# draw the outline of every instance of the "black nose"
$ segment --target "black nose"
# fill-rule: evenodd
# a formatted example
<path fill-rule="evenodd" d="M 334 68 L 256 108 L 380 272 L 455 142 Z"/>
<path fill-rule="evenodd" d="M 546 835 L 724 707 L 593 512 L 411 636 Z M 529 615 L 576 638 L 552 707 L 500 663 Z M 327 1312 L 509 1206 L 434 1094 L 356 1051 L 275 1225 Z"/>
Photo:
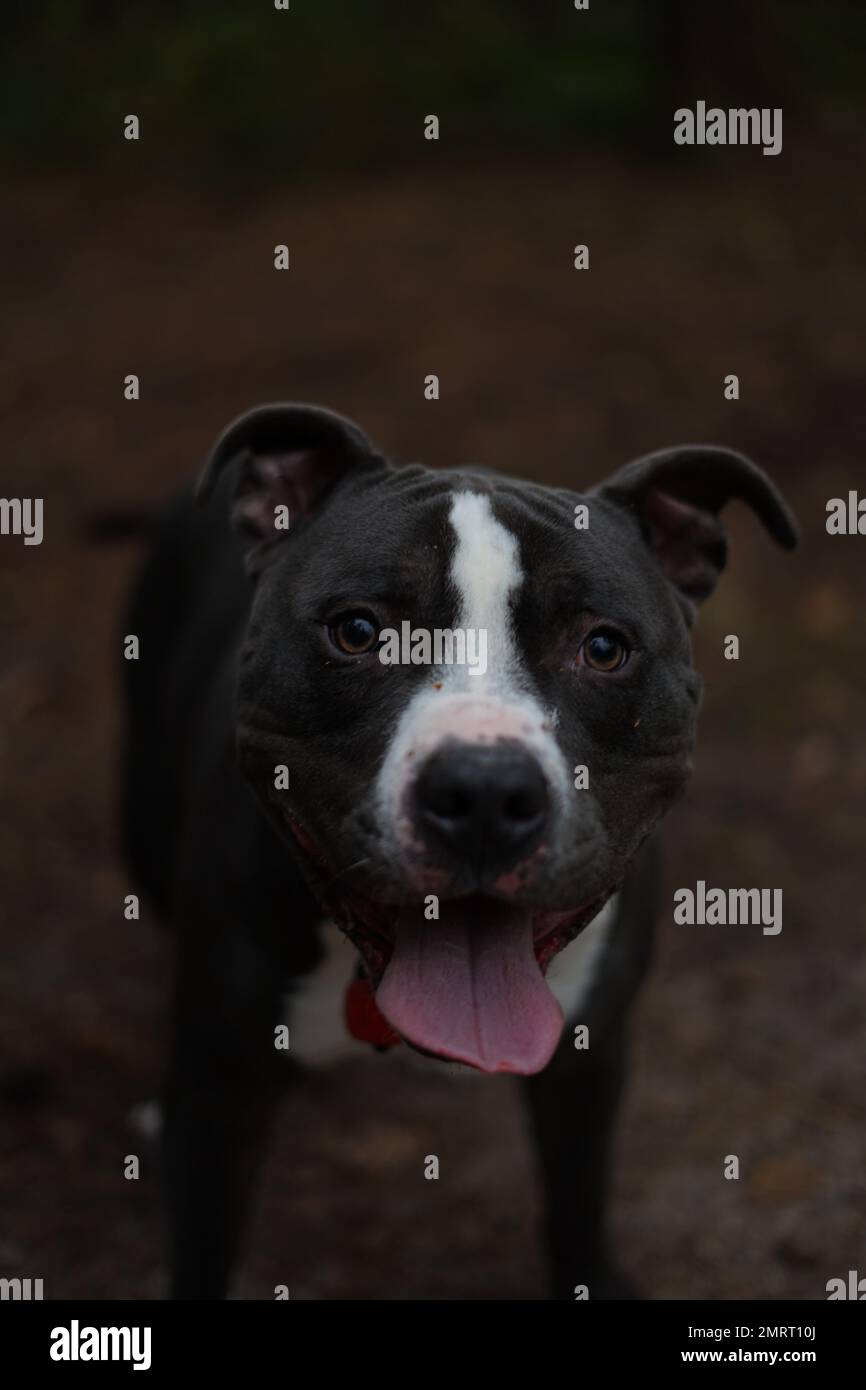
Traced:
<path fill-rule="evenodd" d="M 428 837 L 478 868 L 501 871 L 520 860 L 540 833 L 547 819 L 549 802 L 546 779 L 536 759 L 520 744 L 503 742 L 489 747 L 452 741 L 429 758 L 418 776 L 415 792 L 417 821 Z"/>

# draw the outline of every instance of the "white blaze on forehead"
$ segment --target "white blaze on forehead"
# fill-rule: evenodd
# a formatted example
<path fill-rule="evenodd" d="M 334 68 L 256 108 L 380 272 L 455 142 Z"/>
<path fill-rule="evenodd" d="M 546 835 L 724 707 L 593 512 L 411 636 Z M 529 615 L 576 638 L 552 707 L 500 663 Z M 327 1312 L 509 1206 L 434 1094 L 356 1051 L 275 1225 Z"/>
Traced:
<path fill-rule="evenodd" d="M 560 805 L 565 805 L 570 786 L 568 770 L 552 732 L 555 716 L 545 711 L 532 693 L 532 684 L 522 664 L 512 618 L 512 603 L 524 580 L 517 538 L 494 516 L 489 497 L 464 491 L 454 495 L 449 516 L 456 540 L 448 574 L 458 602 L 453 626 L 485 631 L 487 644 L 487 672 L 470 676 L 468 666 L 448 665 L 434 670 L 403 711 L 379 774 L 378 801 L 384 823 L 406 841 L 411 830 L 401 819 L 406 789 L 427 758 L 445 740 L 453 737 L 465 742 L 491 744 L 500 739 L 518 740 L 535 754 Z"/>
<path fill-rule="evenodd" d="M 515 670 L 517 662 L 512 632 L 510 601 L 524 579 L 517 540 L 494 516 L 488 497 L 464 491 L 454 497 L 449 518 L 457 539 L 451 566 L 451 582 L 459 597 L 459 610 L 456 620 L 457 627 L 486 632 L 488 685 L 501 685 Z"/>

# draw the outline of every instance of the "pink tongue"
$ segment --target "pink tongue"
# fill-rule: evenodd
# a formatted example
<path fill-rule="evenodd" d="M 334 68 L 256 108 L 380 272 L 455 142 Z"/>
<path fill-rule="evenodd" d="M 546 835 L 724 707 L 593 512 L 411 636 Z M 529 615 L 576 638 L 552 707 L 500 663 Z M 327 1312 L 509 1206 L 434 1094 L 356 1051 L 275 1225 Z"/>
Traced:
<path fill-rule="evenodd" d="M 395 947 L 376 994 L 376 1003 L 388 1022 L 406 1039 L 426 1051 L 458 1060 L 488 1072 L 504 1071 L 530 1075 L 544 1068 L 557 1046 L 563 1026 L 563 1015 L 541 972 L 534 955 L 531 916 L 508 904 L 467 900 L 442 903 L 442 921 L 427 921 L 421 908 L 402 911 L 397 922 Z"/>

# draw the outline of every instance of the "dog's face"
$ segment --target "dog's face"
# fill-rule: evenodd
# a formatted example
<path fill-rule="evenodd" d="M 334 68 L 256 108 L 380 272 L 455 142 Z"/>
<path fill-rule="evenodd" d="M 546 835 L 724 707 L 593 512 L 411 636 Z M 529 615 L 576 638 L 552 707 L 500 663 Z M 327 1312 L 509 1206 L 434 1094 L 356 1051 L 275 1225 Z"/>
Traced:
<path fill-rule="evenodd" d="M 691 663 L 689 629 L 695 604 L 711 590 L 724 561 L 724 535 L 716 513 L 731 495 L 749 501 L 781 544 L 794 544 L 792 520 L 768 479 L 741 457 L 719 450 L 681 450 L 640 460 L 585 497 L 472 470 L 449 472 L 389 465 L 354 426 L 324 411 L 289 406 L 263 408 L 233 425 L 217 446 L 207 480 L 242 451 L 234 508 L 256 584 L 239 677 L 238 740 L 243 769 L 314 889 L 359 949 L 387 1020 L 414 1046 L 488 1070 L 536 1071 L 547 1063 L 561 1032 L 562 1017 L 543 979 L 544 968 L 615 892 L 635 851 L 683 789 L 689 774 L 701 683 Z"/>

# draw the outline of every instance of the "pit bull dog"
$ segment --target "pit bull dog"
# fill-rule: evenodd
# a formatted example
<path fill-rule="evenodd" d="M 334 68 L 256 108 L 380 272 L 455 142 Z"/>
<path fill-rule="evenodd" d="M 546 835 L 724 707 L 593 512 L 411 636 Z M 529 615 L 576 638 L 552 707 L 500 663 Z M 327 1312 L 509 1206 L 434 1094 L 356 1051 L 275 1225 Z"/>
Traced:
<path fill-rule="evenodd" d="M 335 921 L 357 949 L 358 971 L 347 1000 L 348 1028 L 380 1048 L 395 1043 L 481 1071 L 521 1076 L 545 1177 L 548 1247 L 555 1297 L 628 1298 L 632 1289 L 609 1254 L 604 1207 L 611 1132 L 622 1081 L 628 1009 L 646 969 L 653 931 L 657 869 L 652 832 L 687 784 L 702 684 L 691 663 L 690 625 L 725 565 L 726 541 L 718 513 L 731 498 L 747 502 L 779 545 L 796 544 L 794 519 L 769 479 L 746 458 L 723 448 L 686 446 L 644 456 L 584 495 L 474 468 L 445 471 L 391 463 L 356 425 L 323 408 L 278 403 L 235 420 L 218 440 L 199 483 L 164 512 L 127 613 L 125 631 L 139 636 L 140 660 L 124 662 L 127 709 L 124 779 L 125 838 L 135 882 L 176 936 L 177 968 L 165 1108 L 165 1161 L 171 1229 L 172 1297 L 223 1298 L 236 1260 L 253 1178 L 283 1074 L 276 1042 L 286 990 L 317 969 L 322 917 Z M 383 660 L 386 644 L 407 625 L 423 634 L 484 633 L 485 669 L 460 661 Z"/>

